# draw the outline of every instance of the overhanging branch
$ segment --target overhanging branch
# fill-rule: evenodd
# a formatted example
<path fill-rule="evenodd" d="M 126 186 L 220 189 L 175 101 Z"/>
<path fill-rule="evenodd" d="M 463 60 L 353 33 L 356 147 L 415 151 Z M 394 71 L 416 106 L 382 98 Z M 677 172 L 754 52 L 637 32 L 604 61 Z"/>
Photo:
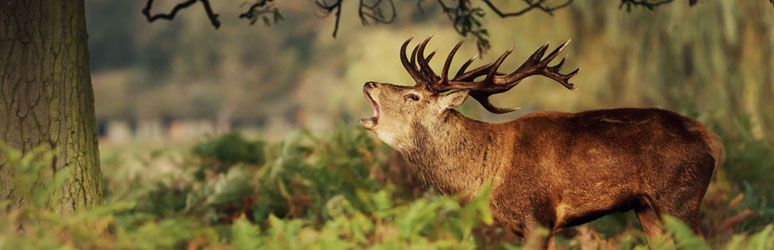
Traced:
<path fill-rule="evenodd" d="M 279 11 L 275 6 L 272 0 L 260 0 L 250 5 L 250 7 L 244 12 L 239 15 L 239 19 L 245 19 L 249 20 L 251 25 L 255 23 L 258 19 L 262 17 L 264 24 L 269 25 L 273 22 L 270 20 L 269 15 L 273 16 L 274 24 L 283 19 L 283 18 Z"/>
<path fill-rule="evenodd" d="M 562 3 L 557 5 L 549 4 L 547 0 L 521 0 L 527 5 L 515 11 L 507 12 L 500 9 L 490 0 L 482 0 L 486 7 L 473 4 L 474 0 L 436 0 L 444 12 L 448 17 L 457 33 L 463 36 L 471 35 L 477 38 L 477 44 L 480 50 L 484 50 L 489 47 L 488 40 L 488 30 L 483 26 L 485 14 L 484 8 L 489 8 L 501 18 L 520 16 L 530 11 L 537 10 L 552 15 L 553 11 L 569 6 L 574 0 L 562 0 Z M 363 25 L 367 25 L 371 23 L 393 23 L 397 15 L 394 0 L 359 0 L 358 15 Z M 220 25 L 217 14 L 213 11 L 209 0 L 183 0 L 174 6 L 169 13 L 150 14 L 154 0 L 146 0 L 146 5 L 141 11 L 149 23 L 159 19 L 173 20 L 178 12 L 193 5 L 197 2 L 201 2 L 207 16 L 213 26 L 217 29 Z M 246 0 L 252 3 L 246 11 L 239 14 L 239 19 L 248 19 L 252 25 L 261 17 L 266 24 L 271 24 L 270 17 L 274 18 L 274 23 L 284 19 L 274 4 L 274 0 Z M 341 16 L 343 0 L 314 0 L 317 10 L 323 13 L 322 17 L 335 14 L 335 24 L 332 37 L 337 37 Z M 634 7 L 642 7 L 652 10 L 659 6 L 673 2 L 673 0 L 621 0 L 619 8 L 626 7 L 628 12 Z M 423 0 L 416 0 L 418 9 L 424 13 L 421 4 Z M 689 7 L 697 4 L 699 0 L 688 0 Z M 767 0 L 773 4 L 774 0 Z"/>
<path fill-rule="evenodd" d="M 670 3 L 674 0 L 659 0 L 655 1 L 645 0 L 621 0 L 621 4 L 619 5 L 619 9 L 625 6 L 627 10 L 627 11 L 631 11 L 632 7 L 644 7 L 648 9 L 648 10 L 652 10 L 656 7 L 665 4 Z M 691 6 L 695 5 L 696 1 L 692 0 L 688 2 L 690 6 Z"/>
<path fill-rule="evenodd" d="M 192 5 L 199 1 L 203 4 L 204 9 L 208 18 L 212 24 L 216 29 L 220 27 L 220 22 L 218 19 L 218 14 L 215 14 L 210 5 L 209 0 L 189 0 L 177 4 L 173 8 L 169 13 L 162 13 L 151 15 L 150 13 L 152 5 L 154 0 L 147 0 L 146 6 L 141 10 L 142 13 L 146 18 L 148 22 L 153 22 L 159 19 L 169 20 L 173 20 L 178 11 L 187 8 Z"/>
<path fill-rule="evenodd" d="M 387 24 L 392 23 L 395 19 L 397 14 L 395 6 L 393 0 L 385 0 L 389 3 L 391 16 L 389 17 L 385 16 L 381 5 L 386 1 L 384 0 L 375 0 L 370 6 L 366 1 L 368 0 L 360 0 L 358 14 L 360 18 L 363 25 L 369 25 L 369 19 L 377 23 Z"/>
<path fill-rule="evenodd" d="M 506 13 L 502 11 L 498 8 L 489 0 L 482 0 L 485 4 L 499 16 L 502 18 L 504 18 L 522 15 L 534 9 L 538 9 L 542 11 L 551 15 L 553 11 L 567 6 L 574 0 L 568 0 L 561 4 L 554 6 L 546 6 L 545 4 L 546 0 L 525 0 L 523 1 L 529 5 L 520 10 L 512 12 Z"/>
<path fill-rule="evenodd" d="M 335 0 L 335 2 L 331 4 L 327 4 L 325 0 L 318 0 L 314 3 L 324 12 L 324 16 L 328 15 L 334 11 L 336 11 L 335 25 L 333 33 L 333 37 L 335 38 L 337 34 L 339 26 L 340 17 L 342 0 Z"/>
<path fill-rule="evenodd" d="M 253 19 L 255 16 L 255 12 L 259 10 L 257 9 L 266 6 L 267 3 L 273 1 L 271 0 L 262 0 L 252 4 L 248 9 L 248 10 L 244 12 L 239 15 L 239 18 L 249 19 Z"/>

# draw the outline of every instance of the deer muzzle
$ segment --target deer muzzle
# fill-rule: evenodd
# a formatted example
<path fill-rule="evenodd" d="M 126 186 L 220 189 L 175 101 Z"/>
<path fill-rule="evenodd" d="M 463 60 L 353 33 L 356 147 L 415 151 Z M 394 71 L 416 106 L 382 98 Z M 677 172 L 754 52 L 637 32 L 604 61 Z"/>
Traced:
<path fill-rule="evenodd" d="M 371 130 L 377 125 L 379 116 L 379 107 L 376 101 L 371 96 L 369 91 L 377 85 L 373 82 L 368 81 L 364 84 L 363 88 L 363 92 L 366 98 L 372 106 L 373 112 L 373 117 L 363 118 L 360 121 L 361 125 L 364 129 Z"/>

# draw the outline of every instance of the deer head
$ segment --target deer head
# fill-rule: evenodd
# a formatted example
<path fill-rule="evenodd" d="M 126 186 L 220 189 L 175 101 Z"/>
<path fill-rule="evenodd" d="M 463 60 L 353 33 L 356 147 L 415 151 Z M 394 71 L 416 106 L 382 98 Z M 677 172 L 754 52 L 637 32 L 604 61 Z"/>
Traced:
<path fill-rule="evenodd" d="M 569 89 L 574 89 L 573 85 L 567 81 L 580 70 L 578 69 L 568 74 L 558 73 L 565 59 L 553 66 L 547 66 L 568 44 L 569 40 L 543 58 L 548 46 L 548 42 L 538 49 L 517 69 L 509 74 L 499 73 L 498 68 L 513 50 L 512 48 L 503 53 L 497 60 L 469 71 L 465 71 L 475 59 L 475 56 L 464 63 L 453 78 L 449 78 L 448 73 L 453 57 L 463 43 L 464 39 L 457 43 L 445 61 L 440 77 L 431 68 L 428 63 L 436 53 L 432 52 L 426 58 L 424 51 L 432 35 L 415 47 L 412 52 L 410 61 L 406 56 L 406 49 L 412 39 L 405 40 L 400 51 L 402 64 L 415 81 L 415 86 L 401 86 L 385 83 L 367 82 L 362 89 L 374 112 L 374 116 L 361 119 L 361 124 L 364 128 L 372 131 L 391 147 L 402 148 L 402 142 L 410 142 L 413 135 L 411 130 L 420 126 L 430 131 L 445 123 L 449 114 L 466 100 L 467 96 L 471 96 L 491 112 L 499 114 L 517 110 L 517 108 L 499 108 L 489 103 L 489 96 L 507 91 L 518 84 L 523 79 L 532 75 L 541 75 L 551 78 Z M 480 76 L 485 78 L 476 81 Z"/>

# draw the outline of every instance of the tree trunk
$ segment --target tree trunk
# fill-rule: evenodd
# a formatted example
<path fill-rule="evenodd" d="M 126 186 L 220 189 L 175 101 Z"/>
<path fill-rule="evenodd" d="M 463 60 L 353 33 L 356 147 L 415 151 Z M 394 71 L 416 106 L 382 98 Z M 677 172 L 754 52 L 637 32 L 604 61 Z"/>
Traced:
<path fill-rule="evenodd" d="M 90 77 L 86 27 L 83 0 L 3 0 L 0 4 L 0 140 L 11 147 L 26 153 L 40 145 L 52 151 L 54 156 L 50 165 L 40 175 L 39 183 L 51 183 L 53 174 L 69 167 L 71 175 L 55 193 L 52 209 L 64 213 L 101 203 L 102 197 L 93 92 Z M 7 160 L 0 157 L 0 201 L 11 200 L 9 208 L 24 206 L 26 201 L 14 194 L 11 181 L 14 177 Z M 8 212 L 0 207 L 0 214 Z"/>

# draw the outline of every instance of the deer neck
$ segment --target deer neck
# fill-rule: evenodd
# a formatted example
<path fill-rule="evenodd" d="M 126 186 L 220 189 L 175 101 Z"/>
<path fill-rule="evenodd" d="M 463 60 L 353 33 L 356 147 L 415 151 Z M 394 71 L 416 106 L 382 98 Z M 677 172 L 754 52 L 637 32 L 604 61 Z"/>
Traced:
<path fill-rule="evenodd" d="M 510 145 L 501 143 L 502 138 L 494 134 L 490 124 L 470 119 L 451 109 L 442 119 L 444 121 L 430 127 L 417 124 L 412 124 L 412 143 L 405 147 L 398 149 L 421 176 L 431 185 L 443 193 L 451 193 L 460 195 L 464 202 L 476 196 L 485 181 L 494 177 L 500 164 L 496 156 L 500 154 L 494 151 L 502 149 L 496 145 Z"/>

